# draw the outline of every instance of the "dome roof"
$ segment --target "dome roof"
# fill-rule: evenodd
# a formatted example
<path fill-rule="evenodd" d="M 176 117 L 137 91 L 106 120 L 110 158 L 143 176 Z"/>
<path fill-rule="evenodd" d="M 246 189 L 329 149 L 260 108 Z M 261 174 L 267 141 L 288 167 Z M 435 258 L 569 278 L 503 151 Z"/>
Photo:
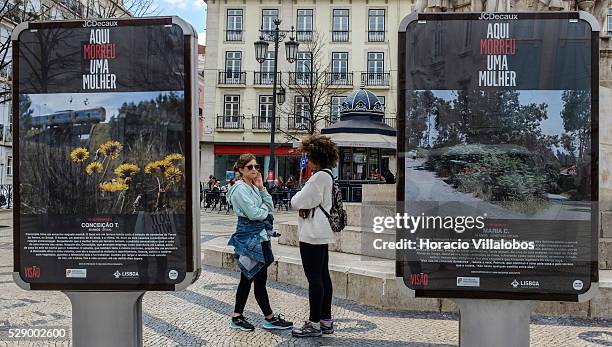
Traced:
<path fill-rule="evenodd" d="M 355 112 L 360 112 L 384 114 L 384 110 L 382 105 L 377 97 L 371 92 L 367 90 L 362 87 L 362 88 L 353 92 L 347 96 L 344 100 L 341 105 L 340 113 Z"/>

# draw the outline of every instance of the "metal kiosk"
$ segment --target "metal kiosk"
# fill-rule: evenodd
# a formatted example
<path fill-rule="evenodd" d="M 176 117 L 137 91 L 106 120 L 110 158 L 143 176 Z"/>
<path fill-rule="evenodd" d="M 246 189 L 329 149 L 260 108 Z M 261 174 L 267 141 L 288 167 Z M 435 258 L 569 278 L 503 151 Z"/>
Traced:
<path fill-rule="evenodd" d="M 13 115 L 16 167 L 14 222 L 14 280 L 22 288 L 28 290 L 61 290 L 71 299 L 73 314 L 73 345 L 78 346 L 142 346 L 142 297 L 146 290 L 165 291 L 182 290 L 197 279 L 201 269 L 199 233 L 197 100 L 196 73 L 196 33 L 189 24 L 177 17 L 152 17 L 135 19 L 105 19 L 22 23 L 13 32 Z"/>
<path fill-rule="evenodd" d="M 584 302 L 594 297 L 598 286 L 598 23 L 590 14 L 583 12 L 533 13 L 414 13 L 401 21 L 399 37 L 398 161 L 397 212 L 420 218 L 412 229 L 398 229 L 396 239 L 412 246 L 396 252 L 396 273 L 400 286 L 416 297 L 451 298 L 458 304 L 460 313 L 460 346 L 528 346 L 530 309 L 534 300 Z M 410 151 L 420 154 L 416 157 L 405 155 Z"/>

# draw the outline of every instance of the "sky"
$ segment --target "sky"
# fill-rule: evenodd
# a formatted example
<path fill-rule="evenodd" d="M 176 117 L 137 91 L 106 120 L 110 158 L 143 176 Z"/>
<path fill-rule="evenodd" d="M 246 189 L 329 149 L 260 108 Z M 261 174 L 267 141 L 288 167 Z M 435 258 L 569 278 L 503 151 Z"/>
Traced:
<path fill-rule="evenodd" d="M 159 12 L 159 15 L 176 15 L 189 22 L 194 27 L 198 34 L 198 38 L 199 44 L 205 45 L 205 32 L 207 9 L 204 0 L 156 0 Z"/>
<path fill-rule="evenodd" d="M 141 101 L 154 99 L 161 93 L 168 93 L 156 91 L 154 92 L 130 92 L 108 93 L 66 93 L 44 94 L 29 94 L 32 102 L 31 107 L 34 117 L 65 110 L 78 110 L 94 108 L 104 106 L 106 110 L 106 122 L 117 115 L 119 109 L 124 102 L 132 102 L 137 103 Z M 180 94 L 179 91 L 174 93 Z"/>

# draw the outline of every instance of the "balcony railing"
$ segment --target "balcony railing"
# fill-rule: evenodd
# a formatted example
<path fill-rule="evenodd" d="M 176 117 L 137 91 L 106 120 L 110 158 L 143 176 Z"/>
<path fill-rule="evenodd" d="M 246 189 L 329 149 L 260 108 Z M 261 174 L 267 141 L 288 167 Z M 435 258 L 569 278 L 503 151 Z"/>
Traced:
<path fill-rule="evenodd" d="M 225 116 L 217 116 L 217 128 L 220 129 L 244 129 L 244 121 L 243 123 L 244 116 L 242 115 L 227 115 Z"/>
<path fill-rule="evenodd" d="M 246 72 L 223 71 L 219 71 L 219 73 L 218 84 L 235 85 L 244 85 L 246 80 Z"/>
<path fill-rule="evenodd" d="M 391 127 L 396 128 L 396 118 L 383 118 L 383 122 Z"/>
<path fill-rule="evenodd" d="M 328 85 L 343 86 L 352 86 L 353 84 L 353 73 L 345 72 L 327 72 L 326 75 L 326 82 Z"/>
<path fill-rule="evenodd" d="M 241 30 L 226 30 L 226 41 L 242 41 L 243 39 L 243 31 Z"/>
<path fill-rule="evenodd" d="M 292 85 L 312 85 L 315 78 L 314 73 L 308 72 L 289 72 L 289 84 Z"/>
<path fill-rule="evenodd" d="M 368 31 L 368 41 L 371 42 L 384 42 L 385 40 L 385 31 Z"/>
<path fill-rule="evenodd" d="M 349 40 L 349 31 L 339 31 L 336 30 L 332 31 L 332 41 L 335 42 L 348 42 Z"/>
<path fill-rule="evenodd" d="M 274 81 L 273 82 L 274 73 L 272 72 L 254 72 L 254 85 L 267 85 L 272 86 Z M 281 74 L 279 71 L 277 74 L 277 87 L 280 83 L 281 79 Z"/>
<path fill-rule="evenodd" d="M 272 117 L 258 116 L 253 116 L 252 119 L 252 129 L 271 129 L 271 123 Z M 275 117 L 275 127 L 277 130 L 280 129 L 280 117 Z"/>
<path fill-rule="evenodd" d="M 306 31 L 302 30 L 298 30 L 297 32 L 296 30 L 296 40 L 299 42 L 309 42 L 313 40 L 313 32 L 310 30 Z"/>
<path fill-rule="evenodd" d="M 288 117 L 288 129 L 293 130 L 302 130 L 307 131 L 310 127 L 310 119 L 309 117 L 297 116 L 290 116 L 292 117 Z"/>
<path fill-rule="evenodd" d="M 362 82 L 364 82 L 366 86 L 389 86 L 390 74 L 391 73 L 364 73 L 366 72 L 362 73 L 361 78 Z"/>

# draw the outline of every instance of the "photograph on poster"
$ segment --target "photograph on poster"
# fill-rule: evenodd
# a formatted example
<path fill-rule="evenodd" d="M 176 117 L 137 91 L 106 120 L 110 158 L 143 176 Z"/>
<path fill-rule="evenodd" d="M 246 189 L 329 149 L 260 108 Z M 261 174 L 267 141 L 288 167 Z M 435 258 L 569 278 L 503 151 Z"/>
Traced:
<path fill-rule="evenodd" d="M 20 202 L 21 212 L 25 214 L 58 214 L 67 215 L 132 214 L 170 209 L 179 214 L 185 214 L 185 177 L 184 100 L 184 92 L 155 92 L 119 92 L 100 94 L 87 93 L 23 94 L 19 97 L 20 120 L 20 155 L 25 159 L 21 163 L 21 180 L 22 188 Z"/>
<path fill-rule="evenodd" d="M 471 205 L 475 204 L 491 218 L 509 218 L 590 220 L 591 184 L 590 180 L 591 154 L 591 96 L 589 91 L 570 90 L 420 90 L 407 93 L 406 150 L 409 154 L 406 159 L 406 198 L 410 201 L 430 201 L 463 202 Z"/>

